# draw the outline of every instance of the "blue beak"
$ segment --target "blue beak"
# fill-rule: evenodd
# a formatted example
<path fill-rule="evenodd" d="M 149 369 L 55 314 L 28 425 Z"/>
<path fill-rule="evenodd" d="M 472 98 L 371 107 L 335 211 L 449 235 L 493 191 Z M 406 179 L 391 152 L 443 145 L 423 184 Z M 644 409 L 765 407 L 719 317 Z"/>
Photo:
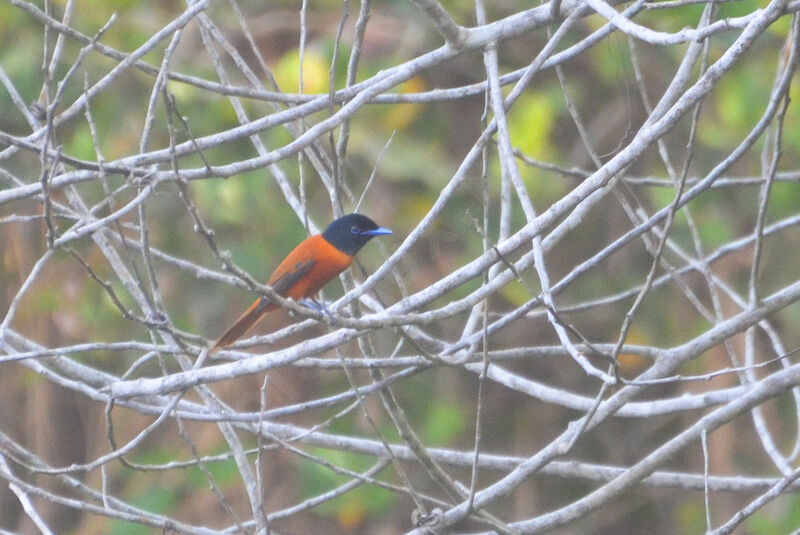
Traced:
<path fill-rule="evenodd" d="M 379 227 L 379 228 L 363 232 L 364 235 L 375 236 L 393 234 L 393 232 L 389 229 L 383 227 Z"/>

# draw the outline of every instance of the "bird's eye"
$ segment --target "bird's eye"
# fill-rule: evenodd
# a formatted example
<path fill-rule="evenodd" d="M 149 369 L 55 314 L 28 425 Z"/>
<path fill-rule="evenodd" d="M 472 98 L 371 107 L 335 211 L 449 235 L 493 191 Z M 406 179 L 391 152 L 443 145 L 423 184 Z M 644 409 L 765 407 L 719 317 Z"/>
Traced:
<path fill-rule="evenodd" d="M 356 235 L 360 234 L 360 229 L 357 225 L 353 225 L 350 230 L 352 234 Z"/>

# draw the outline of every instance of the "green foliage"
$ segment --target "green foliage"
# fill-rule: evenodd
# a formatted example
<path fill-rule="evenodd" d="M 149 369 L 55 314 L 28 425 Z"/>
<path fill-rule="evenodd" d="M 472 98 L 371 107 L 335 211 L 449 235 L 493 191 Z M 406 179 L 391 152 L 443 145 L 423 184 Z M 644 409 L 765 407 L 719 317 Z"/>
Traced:
<path fill-rule="evenodd" d="M 205 467 L 211 475 L 214 481 L 223 490 L 240 483 L 240 476 L 238 469 L 234 460 L 231 458 L 225 461 L 205 463 Z M 194 467 L 188 470 L 186 482 L 189 486 L 198 489 L 205 489 L 209 487 L 209 483 L 207 475 L 199 467 Z"/>
<path fill-rule="evenodd" d="M 712 110 L 714 120 L 704 122 L 703 127 L 698 130 L 698 138 L 702 143 L 715 148 L 723 149 L 739 143 L 745 128 L 752 128 L 762 114 L 763 106 L 755 103 L 766 103 L 770 86 L 762 83 L 763 79 L 770 79 L 774 73 L 774 56 L 754 65 L 750 65 L 746 70 L 736 69 L 728 75 L 727 80 L 716 88 L 717 98 L 713 100 Z M 746 101 L 754 105 L 743 105 Z"/>
<path fill-rule="evenodd" d="M 156 513 L 165 513 L 173 510 L 178 503 L 178 498 L 176 493 L 167 489 L 156 486 L 152 486 L 145 489 L 143 493 L 132 501 L 132 505 Z M 134 523 L 115 520 L 111 522 L 110 528 L 108 532 L 111 535 L 144 535 L 152 533 L 152 527 Z"/>
<path fill-rule="evenodd" d="M 706 523 L 705 508 L 700 493 L 692 493 L 692 498 L 697 498 L 683 501 L 678 507 L 674 516 L 676 531 L 682 533 L 703 533 L 707 528 Z"/>
<path fill-rule="evenodd" d="M 533 298 L 530 293 L 520 281 L 513 280 L 501 290 L 502 295 L 512 306 L 520 306 Z"/>
<path fill-rule="evenodd" d="M 367 515 L 383 512 L 392 507 L 395 501 L 395 494 L 385 489 L 366 484 L 362 484 L 356 488 L 331 500 L 324 502 L 313 509 L 317 514 L 333 517 L 345 528 L 357 526 Z M 340 486 L 351 480 L 349 476 L 337 474 L 328 468 L 312 461 L 302 460 L 297 462 L 302 494 L 305 499 L 317 496 Z M 325 450 L 315 448 L 312 453 L 339 467 L 363 473 L 374 463 L 374 459 L 344 451 Z"/>
<path fill-rule="evenodd" d="M 534 158 L 552 158 L 554 152 L 550 137 L 555 117 L 554 103 L 552 99 L 538 93 L 527 93 L 519 98 L 514 107 L 514 113 L 509 117 L 508 126 L 513 145 L 518 148 L 525 154 Z"/>
<path fill-rule="evenodd" d="M 424 443 L 435 446 L 450 445 L 455 440 L 462 435 L 468 423 L 466 414 L 464 412 L 464 406 L 449 404 L 446 399 L 442 401 L 432 405 L 428 413 L 423 429 Z"/>
<path fill-rule="evenodd" d="M 790 533 L 795 531 L 800 523 L 800 497 L 796 495 L 790 494 L 779 499 L 779 502 L 772 504 L 758 511 L 744 523 L 753 535 L 771 535 L 777 533 Z"/>

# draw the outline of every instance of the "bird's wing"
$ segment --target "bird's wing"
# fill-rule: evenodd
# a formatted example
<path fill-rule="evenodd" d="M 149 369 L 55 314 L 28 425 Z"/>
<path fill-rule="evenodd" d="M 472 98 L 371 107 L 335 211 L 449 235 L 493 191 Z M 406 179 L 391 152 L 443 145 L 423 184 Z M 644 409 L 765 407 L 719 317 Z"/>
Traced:
<path fill-rule="evenodd" d="M 310 260 L 297 262 L 291 270 L 281 274 L 274 280 L 270 284 L 273 290 L 280 295 L 285 296 L 289 290 L 291 288 L 305 275 L 306 275 L 316 262 L 316 261 L 312 259 Z"/>
<path fill-rule="evenodd" d="M 259 297 L 215 342 L 209 352 L 213 354 L 220 349 L 233 343 L 238 339 L 269 310 L 274 309 L 275 305 L 266 299 Z M 315 264 L 314 259 L 303 262 L 297 262 L 293 269 L 281 274 L 272 282 L 271 286 L 279 295 L 285 295 Z"/>

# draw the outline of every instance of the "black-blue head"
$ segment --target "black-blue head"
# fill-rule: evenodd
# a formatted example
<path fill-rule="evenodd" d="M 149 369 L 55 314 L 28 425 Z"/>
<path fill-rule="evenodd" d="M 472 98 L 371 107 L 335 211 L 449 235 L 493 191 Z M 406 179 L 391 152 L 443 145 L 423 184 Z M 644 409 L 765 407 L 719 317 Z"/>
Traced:
<path fill-rule="evenodd" d="M 334 246 L 339 250 L 349 255 L 354 255 L 372 238 L 379 235 L 392 234 L 391 230 L 379 226 L 369 218 L 363 215 L 354 213 L 346 215 L 332 222 L 322 234 L 323 238 Z"/>

